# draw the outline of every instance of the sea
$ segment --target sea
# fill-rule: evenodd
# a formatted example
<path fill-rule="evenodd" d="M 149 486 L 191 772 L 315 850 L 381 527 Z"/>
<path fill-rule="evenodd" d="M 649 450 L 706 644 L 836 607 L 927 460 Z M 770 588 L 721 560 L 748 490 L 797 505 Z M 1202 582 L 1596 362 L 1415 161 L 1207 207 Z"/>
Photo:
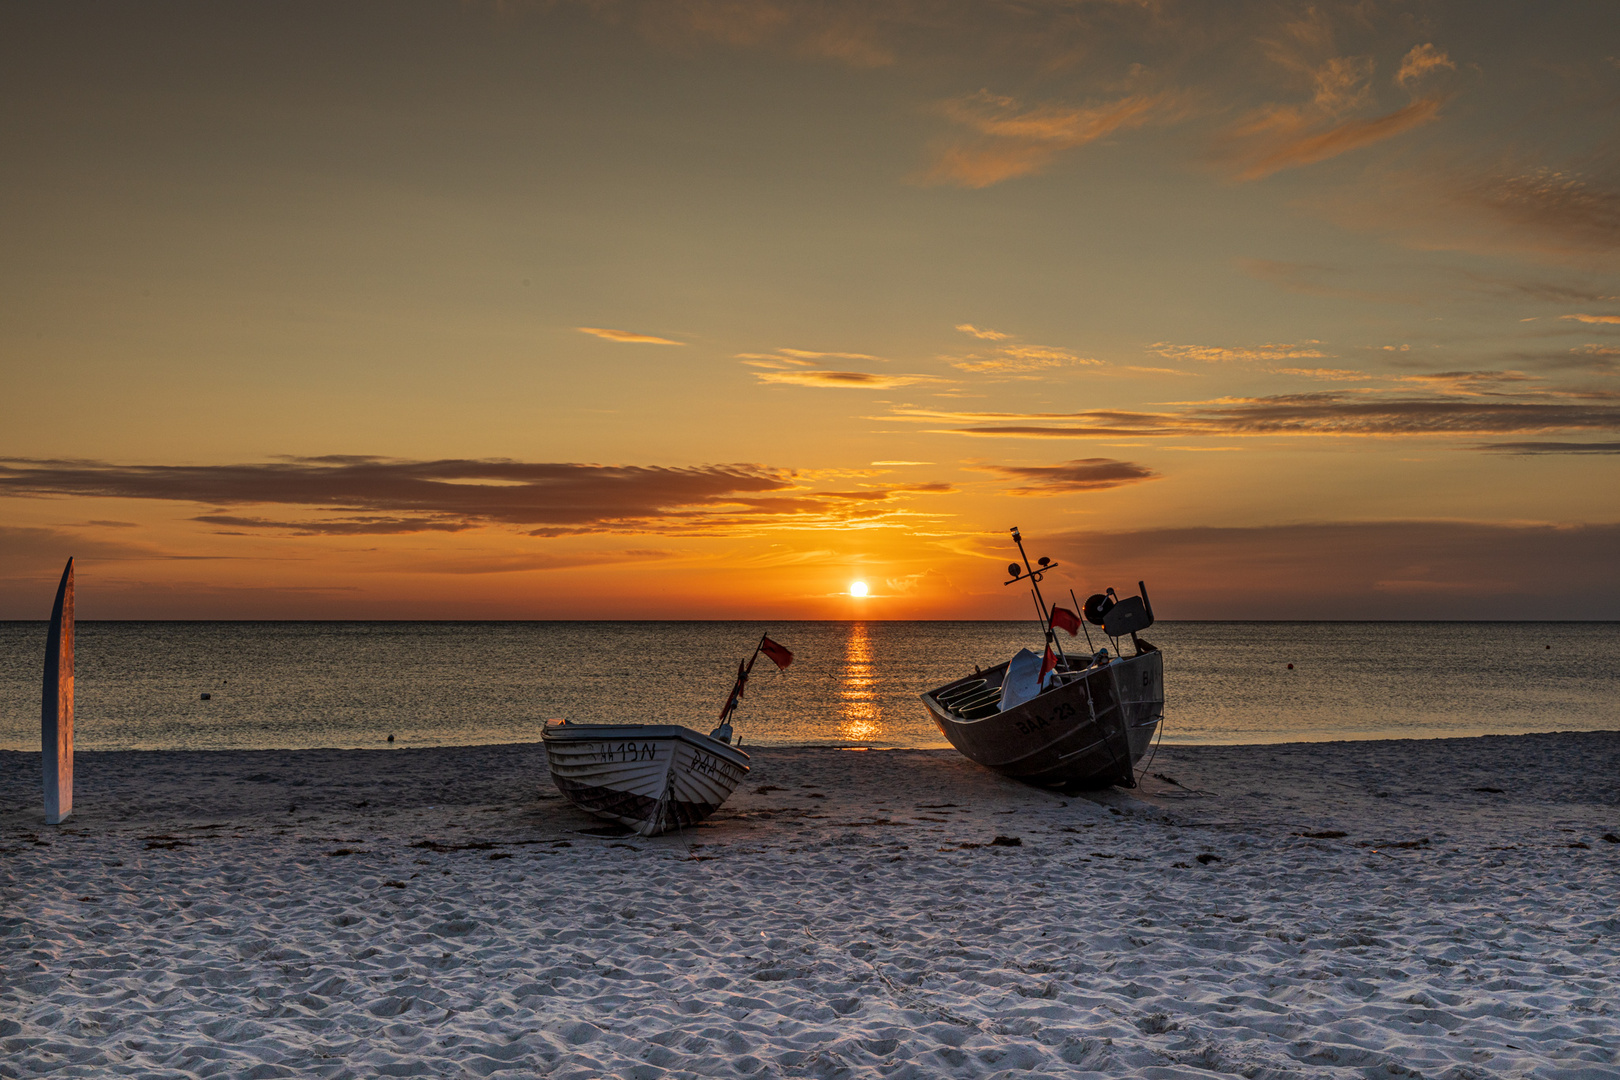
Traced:
<path fill-rule="evenodd" d="M 177 750 L 425 747 L 536 741 L 546 721 L 680 724 L 709 731 L 738 671 L 765 633 L 793 652 L 793 662 L 782 671 L 761 655 L 734 723 L 744 745 L 821 745 L 875 748 L 947 746 L 918 702 L 919 693 L 1042 643 L 1032 622 L 79 622 L 76 629 L 76 747 L 81 750 Z M 1620 622 L 1160 622 L 1145 634 L 1165 654 L 1165 744 L 1239 744 L 1463 736 L 1620 728 Z M 0 622 L 0 749 L 38 751 L 45 622 Z M 1088 652 L 1085 638 L 1063 638 L 1071 652 Z"/>

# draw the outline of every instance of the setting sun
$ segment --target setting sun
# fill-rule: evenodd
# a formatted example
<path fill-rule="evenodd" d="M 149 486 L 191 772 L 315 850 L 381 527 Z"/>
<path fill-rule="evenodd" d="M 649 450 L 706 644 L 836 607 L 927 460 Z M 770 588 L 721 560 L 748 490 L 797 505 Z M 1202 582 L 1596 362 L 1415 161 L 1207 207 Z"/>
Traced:
<path fill-rule="evenodd" d="M 854 581 L 849 588 L 849 594 L 856 597 L 864 597 L 868 595 L 868 585 L 863 581 Z"/>

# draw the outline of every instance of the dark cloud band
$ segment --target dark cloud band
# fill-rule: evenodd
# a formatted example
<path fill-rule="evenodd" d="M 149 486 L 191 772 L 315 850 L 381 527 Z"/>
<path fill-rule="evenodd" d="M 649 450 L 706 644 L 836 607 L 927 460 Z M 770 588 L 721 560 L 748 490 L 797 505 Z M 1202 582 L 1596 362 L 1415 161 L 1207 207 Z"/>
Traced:
<path fill-rule="evenodd" d="M 0 496 L 144 499 L 197 504 L 215 509 L 195 520 L 237 531 L 275 531 L 304 535 L 374 535 L 419 532 L 455 532 L 486 525 L 514 526 L 540 536 L 598 532 L 685 532 L 797 522 L 816 524 L 880 519 L 898 511 L 897 500 L 906 496 L 949 492 L 948 485 L 883 485 L 844 491 L 813 491 L 790 471 L 757 465 L 662 467 L 479 460 L 410 461 L 364 456 L 325 456 L 264 463 L 198 466 L 130 465 L 80 461 L 0 460 Z M 229 512 L 237 508 L 266 505 L 306 508 L 313 516 L 270 518 Z"/>

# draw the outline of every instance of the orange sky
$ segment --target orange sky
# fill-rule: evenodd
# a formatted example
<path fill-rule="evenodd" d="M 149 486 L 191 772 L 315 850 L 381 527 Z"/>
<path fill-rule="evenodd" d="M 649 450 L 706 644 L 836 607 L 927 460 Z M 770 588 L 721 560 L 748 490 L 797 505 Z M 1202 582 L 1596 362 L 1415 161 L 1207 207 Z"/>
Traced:
<path fill-rule="evenodd" d="M 1147 579 L 1162 618 L 1620 618 L 1620 258 L 1613 5 L 1286 4 L 603 2 L 571 4 L 10 5 L 0 19 L 0 618 L 44 618 L 63 560 L 77 556 L 81 618 L 997 618 L 1025 616 L 1028 597 L 1000 586 L 1015 523 L 1079 594 Z"/>

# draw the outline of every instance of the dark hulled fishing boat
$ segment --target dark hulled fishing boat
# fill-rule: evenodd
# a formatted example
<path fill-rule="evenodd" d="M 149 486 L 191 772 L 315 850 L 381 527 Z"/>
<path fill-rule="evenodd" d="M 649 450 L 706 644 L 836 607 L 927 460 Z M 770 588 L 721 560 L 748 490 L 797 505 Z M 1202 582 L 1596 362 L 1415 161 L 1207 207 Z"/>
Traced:
<path fill-rule="evenodd" d="M 1077 612 L 1047 606 L 1038 588 L 1041 577 L 1058 565 L 1045 558 L 1031 567 L 1016 527 L 1011 531 L 1024 563 L 1009 565 L 1010 585 L 1025 580 L 1032 586 L 1046 641 L 1044 657 L 1022 649 L 1012 660 L 964 677 L 921 695 L 933 721 L 950 743 L 975 762 L 1022 781 L 1054 788 L 1135 787 L 1135 767 L 1149 746 L 1164 713 L 1163 653 L 1137 635 L 1154 622 L 1145 584 L 1139 583 L 1140 595 L 1118 600 L 1112 590 L 1092 596 Z M 1115 644 L 1112 652 L 1106 647 L 1073 657 L 1066 654 L 1053 629 L 1062 627 L 1072 636 L 1081 628 L 1082 615 Z M 1120 644 L 1128 637 L 1134 655 L 1120 656 Z"/>

